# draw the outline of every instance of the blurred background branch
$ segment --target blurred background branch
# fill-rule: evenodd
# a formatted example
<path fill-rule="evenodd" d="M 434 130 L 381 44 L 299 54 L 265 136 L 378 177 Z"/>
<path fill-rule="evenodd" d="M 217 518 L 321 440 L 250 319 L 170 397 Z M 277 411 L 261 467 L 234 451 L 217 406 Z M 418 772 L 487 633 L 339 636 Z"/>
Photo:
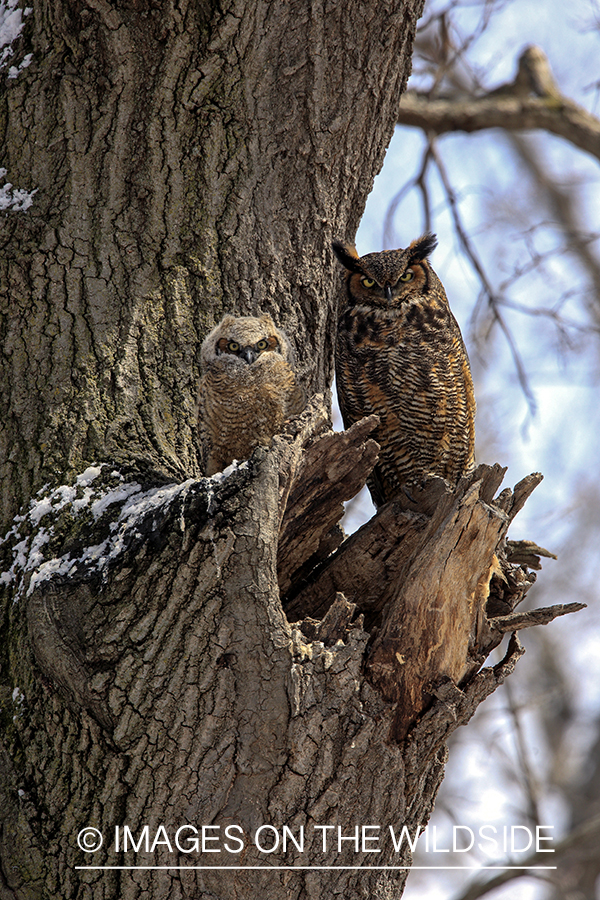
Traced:
<path fill-rule="evenodd" d="M 600 900 L 600 614 L 598 600 L 598 548 L 600 544 L 600 492 L 597 461 L 600 415 L 598 388 L 600 380 L 600 121 L 596 104 L 600 95 L 600 7 L 597 0 L 574 0 L 569 5 L 552 0 L 428 0 L 418 30 L 411 82 L 398 110 L 398 128 L 356 236 L 360 252 L 406 245 L 422 231 L 437 232 L 440 244 L 433 260 L 466 337 L 476 384 L 478 461 L 508 463 L 510 484 L 535 469 L 546 477 L 522 522 L 522 537 L 534 538 L 557 554 L 558 562 L 544 560 L 544 576 L 527 597 L 532 608 L 576 601 L 589 604 L 578 616 L 523 633 L 527 651 L 518 677 L 475 716 L 472 727 L 457 733 L 432 822 L 442 832 L 457 824 L 477 827 L 482 823 L 554 826 L 556 854 L 541 854 L 558 868 L 543 873 L 512 871 L 468 885 L 469 872 L 412 871 L 404 900 L 470 900 L 487 894 L 498 900 Z M 473 852 L 447 853 L 441 863 L 459 866 L 534 864 L 533 857 L 495 858 Z M 440 864 L 439 859 L 418 848 L 416 865 Z M 359 525 L 361 502 L 354 501 L 350 519 Z"/>
<path fill-rule="evenodd" d="M 531 871 L 524 876 L 523 872 L 515 870 L 505 871 L 486 881 L 475 881 L 463 892 L 456 896 L 453 900 L 476 900 L 489 894 L 497 888 L 523 877 L 536 878 L 551 881 L 553 872 L 535 873 L 534 867 L 547 863 L 547 858 L 544 853 L 531 853 L 525 860 L 519 862 L 519 866 L 526 868 L 531 867 Z M 587 842 L 591 838 L 597 841 L 600 837 L 600 816 L 596 816 L 576 828 L 560 841 L 555 844 L 552 865 L 560 864 L 563 856 L 574 848 L 580 847 L 583 842 Z"/>
<path fill-rule="evenodd" d="M 402 97 L 397 124 L 416 127 L 438 135 L 450 132 L 464 131 L 468 133 L 495 128 L 511 131 L 539 129 L 563 138 L 600 161 L 600 120 L 573 101 L 561 94 L 552 74 L 548 60 L 541 48 L 528 45 L 519 58 L 517 73 L 513 81 L 480 95 L 458 92 L 445 96 L 433 95 L 410 90 Z"/>

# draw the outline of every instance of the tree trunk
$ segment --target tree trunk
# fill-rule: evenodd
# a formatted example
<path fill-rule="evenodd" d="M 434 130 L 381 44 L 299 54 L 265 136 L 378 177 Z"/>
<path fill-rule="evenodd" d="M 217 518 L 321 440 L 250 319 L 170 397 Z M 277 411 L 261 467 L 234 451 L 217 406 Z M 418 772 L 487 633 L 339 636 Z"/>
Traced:
<path fill-rule="evenodd" d="M 306 391 L 322 390 L 331 380 L 338 275 L 329 247 L 332 236 L 353 236 L 394 127 L 398 102 L 410 67 L 410 53 L 421 0 L 337 6 L 230 2 L 223 9 L 210 3 L 112 5 L 106 0 L 40 2 L 26 21 L 23 52 L 33 50 L 33 62 L 16 79 L 4 82 L 2 126 L 8 179 L 22 188 L 38 188 L 31 209 L 5 218 L 1 276 L 3 301 L 2 488 L 4 525 L 40 486 L 82 472 L 87 463 L 107 460 L 173 479 L 200 474 L 196 449 L 198 350 L 201 339 L 225 312 L 270 312 L 296 345 Z"/>
<path fill-rule="evenodd" d="M 495 550 L 504 540 L 513 500 L 491 504 L 499 473 L 483 471 L 442 502 L 458 530 L 470 527 L 458 511 L 475 509 L 494 526 L 470 559 L 469 584 L 477 585 L 476 621 L 464 616 L 462 652 L 472 656 L 464 669 L 414 662 L 421 688 L 396 691 L 399 611 L 398 571 L 410 585 L 435 534 L 449 532 L 427 502 L 414 512 L 385 507 L 358 537 L 372 547 L 375 524 L 391 516 L 388 544 L 410 535 L 392 569 L 378 572 L 387 607 L 364 603 L 336 573 L 353 554 L 336 527 L 343 501 L 360 489 L 377 456 L 369 419 L 337 437 L 328 430 L 329 403 L 317 396 L 274 444 L 222 475 L 202 479 L 197 446 L 198 355 L 202 338 L 224 312 L 269 312 L 294 341 L 307 394 L 324 391 L 331 378 L 338 278 L 328 247 L 332 237 L 352 237 L 392 131 L 407 74 L 420 0 L 328 5 L 241 3 L 120 4 L 39 0 L 14 50 L 33 53 L 32 64 L 4 84 L 1 104 L 7 178 L 36 194 L 29 210 L 8 212 L 3 221 L 1 462 L 4 576 L 1 652 L 0 898 L 291 898 L 400 896 L 407 870 L 273 870 L 272 866 L 409 866 L 407 842 L 395 853 L 389 829 L 426 823 L 443 773 L 446 737 L 511 670 L 521 651 L 513 638 L 503 664 L 477 673 L 486 651 L 501 639 L 485 617 Z M 508 615 L 529 584 L 523 567 L 503 559 L 504 583 L 513 578 L 512 600 L 494 613 Z M 466 589 L 455 583 L 451 603 L 463 604 Z M 99 829 L 104 843 L 95 853 L 89 828 Z M 413 588 L 415 609 L 428 599 Z M 194 867 L 239 866 L 232 872 Z"/>

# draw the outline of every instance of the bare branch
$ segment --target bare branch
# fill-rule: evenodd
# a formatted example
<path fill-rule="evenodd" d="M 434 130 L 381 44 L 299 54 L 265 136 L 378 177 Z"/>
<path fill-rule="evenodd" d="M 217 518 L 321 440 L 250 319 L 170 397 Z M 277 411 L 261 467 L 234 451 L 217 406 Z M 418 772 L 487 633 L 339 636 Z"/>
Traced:
<path fill-rule="evenodd" d="M 431 149 L 429 146 L 424 152 L 418 174 L 412 179 L 405 183 L 392 199 L 386 211 L 384 223 L 384 243 L 389 246 L 394 245 L 393 230 L 393 220 L 397 210 L 407 193 L 414 188 L 418 188 L 421 195 L 423 210 L 424 231 L 432 231 L 432 223 L 431 200 L 427 179 L 427 173 L 432 158 Z"/>
<path fill-rule="evenodd" d="M 533 772 L 526 741 L 523 730 L 519 708 L 508 680 L 505 686 L 506 695 L 508 702 L 508 708 L 512 719 L 516 749 L 521 773 L 521 780 L 528 806 L 528 812 L 531 822 L 537 826 L 541 824 L 540 807 L 540 794 L 539 783 Z"/>
<path fill-rule="evenodd" d="M 536 412 L 536 403 L 522 359 L 512 334 L 500 311 L 500 300 L 495 291 L 475 250 L 467 231 L 462 221 L 459 211 L 457 197 L 434 140 L 430 140 L 430 151 L 438 169 L 442 183 L 448 199 L 456 231 L 464 251 L 481 282 L 484 294 L 487 298 L 494 317 L 506 339 L 516 368 L 518 379 L 532 415 Z"/>
<path fill-rule="evenodd" d="M 457 900 L 477 900 L 493 890 L 514 879 L 522 877 L 524 873 L 522 869 L 516 870 L 503 871 L 488 881 L 476 881 L 464 892 L 454 898 Z M 595 816 L 576 829 L 555 845 L 553 859 L 555 859 L 583 839 L 600 833 L 600 816 Z M 536 852 L 527 857 L 522 864 L 524 868 L 533 867 L 542 863 L 548 864 L 548 858 L 546 853 L 540 853 Z"/>
<path fill-rule="evenodd" d="M 511 632 L 538 625 L 547 624 L 558 617 L 587 608 L 587 604 L 575 602 L 568 604 L 560 604 L 549 607 L 536 609 L 529 611 L 513 613 L 505 616 L 500 616 L 490 619 L 490 626 L 495 630 L 504 633 Z"/>
<path fill-rule="evenodd" d="M 575 146 L 600 160 L 600 120 L 576 103 L 560 93 L 552 76 L 547 58 L 540 49 L 530 47 L 525 50 L 519 61 L 519 68 L 514 81 L 481 96 L 458 95 L 433 98 L 424 94 L 411 91 L 405 93 L 400 104 L 398 123 L 421 128 L 428 133 L 440 134 L 459 131 L 472 132 L 494 128 L 512 131 L 540 129 L 564 138 Z"/>
<path fill-rule="evenodd" d="M 569 186 L 563 187 L 544 168 L 530 143 L 522 135 L 514 134 L 510 136 L 512 145 L 542 191 L 553 216 L 557 218 L 565 237 L 567 250 L 577 255 L 587 273 L 594 288 L 594 298 L 600 297 L 600 263 L 591 246 L 590 236 L 584 233 L 579 222 L 577 193 Z M 600 313 L 597 301 L 587 304 L 597 324 L 600 323 Z"/>

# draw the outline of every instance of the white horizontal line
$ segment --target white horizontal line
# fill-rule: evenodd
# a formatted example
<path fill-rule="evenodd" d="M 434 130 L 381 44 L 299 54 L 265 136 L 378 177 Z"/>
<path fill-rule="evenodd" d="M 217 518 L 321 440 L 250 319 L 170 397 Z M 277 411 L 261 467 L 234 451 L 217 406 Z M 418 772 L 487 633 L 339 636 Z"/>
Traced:
<path fill-rule="evenodd" d="M 285 865 L 261 866 L 150 866 L 89 865 L 91 866 L 74 866 L 78 870 L 197 870 L 347 870 L 405 870 L 409 869 L 430 870 L 519 870 L 527 871 L 534 870 L 556 870 L 558 866 L 417 866 L 396 866 L 388 865 L 346 866 L 340 865 L 318 866 Z"/>

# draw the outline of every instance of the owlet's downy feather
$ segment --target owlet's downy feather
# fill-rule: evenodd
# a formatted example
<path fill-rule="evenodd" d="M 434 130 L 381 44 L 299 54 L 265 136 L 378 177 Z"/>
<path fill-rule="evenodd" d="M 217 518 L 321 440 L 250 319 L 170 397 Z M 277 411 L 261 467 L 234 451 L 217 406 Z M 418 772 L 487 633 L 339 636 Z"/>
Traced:
<path fill-rule="evenodd" d="M 234 461 L 248 458 L 257 446 L 269 447 L 274 435 L 281 431 L 286 419 L 302 411 L 305 405 L 305 395 L 296 377 L 291 346 L 283 331 L 276 327 L 269 314 L 258 317 L 235 317 L 227 314 L 204 340 L 201 350 L 202 374 L 199 399 L 200 413 L 199 426 L 205 474 L 209 476 L 221 471 Z"/>

